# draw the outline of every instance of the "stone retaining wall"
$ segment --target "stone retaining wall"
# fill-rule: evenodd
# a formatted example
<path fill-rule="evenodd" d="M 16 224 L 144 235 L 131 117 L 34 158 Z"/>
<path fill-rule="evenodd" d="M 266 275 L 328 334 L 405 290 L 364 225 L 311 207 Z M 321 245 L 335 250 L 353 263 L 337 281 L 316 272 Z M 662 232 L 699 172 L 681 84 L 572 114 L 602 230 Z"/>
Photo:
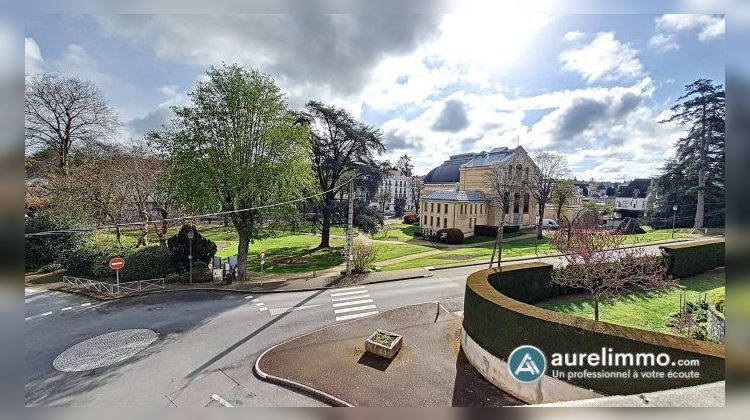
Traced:
<path fill-rule="evenodd" d="M 713 305 L 709 305 L 707 313 L 707 326 L 706 324 L 707 337 L 712 341 L 723 344 L 725 337 L 725 318 L 723 314 L 717 310 Z"/>

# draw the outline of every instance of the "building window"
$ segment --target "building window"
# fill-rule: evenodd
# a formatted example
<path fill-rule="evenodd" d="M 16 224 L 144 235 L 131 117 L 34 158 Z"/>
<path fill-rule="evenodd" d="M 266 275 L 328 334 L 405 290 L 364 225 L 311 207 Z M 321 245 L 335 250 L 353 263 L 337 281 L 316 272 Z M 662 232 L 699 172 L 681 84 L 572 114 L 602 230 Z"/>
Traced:
<path fill-rule="evenodd" d="M 430 225 L 432 228 L 433 224 L 433 216 L 430 216 Z"/>
<path fill-rule="evenodd" d="M 509 192 L 505 192 L 503 195 L 504 197 L 503 201 L 504 213 L 509 213 L 510 197 L 510 196 Z"/>
<path fill-rule="evenodd" d="M 447 228 L 447 218 L 444 218 L 443 221 L 443 228 Z"/>
<path fill-rule="evenodd" d="M 480 214 L 484 214 L 484 211 L 483 204 L 480 204 Z"/>
<path fill-rule="evenodd" d="M 427 217 L 425 214 L 424 219 L 424 225 L 427 225 Z"/>
<path fill-rule="evenodd" d="M 474 214 L 478 214 L 477 211 L 478 207 L 477 204 L 474 204 Z"/>
<path fill-rule="evenodd" d="M 515 213 L 519 213 L 520 202 L 521 200 L 520 193 L 516 193 L 514 194 L 513 211 Z"/>
<path fill-rule="evenodd" d="M 430 212 L 434 212 L 434 203 L 430 203 Z"/>
<path fill-rule="evenodd" d="M 469 222 L 469 227 L 472 228 L 472 220 L 470 217 Z"/>
<path fill-rule="evenodd" d="M 523 204 L 523 212 L 525 213 L 529 213 L 529 209 L 530 197 L 528 193 L 526 193 L 525 195 L 524 193 Z"/>
<path fill-rule="evenodd" d="M 446 202 L 444 209 L 444 213 L 447 214 L 448 212 L 448 205 Z"/>

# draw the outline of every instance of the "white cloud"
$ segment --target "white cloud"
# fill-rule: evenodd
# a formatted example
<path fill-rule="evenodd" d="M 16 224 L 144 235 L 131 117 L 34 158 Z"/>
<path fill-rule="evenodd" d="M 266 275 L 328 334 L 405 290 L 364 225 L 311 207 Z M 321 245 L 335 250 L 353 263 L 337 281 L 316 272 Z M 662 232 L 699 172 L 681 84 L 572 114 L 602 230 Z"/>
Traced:
<path fill-rule="evenodd" d="M 650 38 L 649 42 L 649 46 L 654 49 L 663 52 L 679 49 L 679 45 L 676 40 L 676 37 L 672 34 L 668 34 L 658 33 Z"/>
<path fill-rule="evenodd" d="M 725 33 L 725 21 L 724 16 L 718 15 L 696 14 L 665 14 L 655 19 L 657 29 L 665 31 L 675 31 L 673 32 L 692 30 L 698 29 L 698 39 L 703 42 L 707 42 L 716 39 L 723 38 Z"/>
<path fill-rule="evenodd" d="M 592 42 L 582 47 L 576 47 L 563 51 L 559 56 L 559 60 L 563 65 L 563 70 L 579 73 L 588 84 L 601 80 L 632 79 L 643 75 L 643 67 L 636 55 L 637 51 L 626 43 L 622 43 L 616 39 L 613 32 L 603 32 L 597 34 Z"/>
<path fill-rule="evenodd" d="M 32 74 L 39 73 L 44 60 L 42 56 L 41 51 L 36 41 L 33 38 L 27 37 L 25 39 L 25 72 L 28 74 Z"/>
<path fill-rule="evenodd" d="M 566 33 L 563 37 L 563 41 L 571 42 L 580 40 L 581 39 L 586 35 L 582 32 L 578 31 L 571 31 Z"/>

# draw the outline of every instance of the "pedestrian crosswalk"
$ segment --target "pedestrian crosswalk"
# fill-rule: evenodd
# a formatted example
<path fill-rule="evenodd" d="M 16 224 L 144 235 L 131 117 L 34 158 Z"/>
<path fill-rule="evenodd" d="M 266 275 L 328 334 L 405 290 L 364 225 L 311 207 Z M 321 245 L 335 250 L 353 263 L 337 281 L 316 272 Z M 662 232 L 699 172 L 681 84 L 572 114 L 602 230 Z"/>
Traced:
<path fill-rule="evenodd" d="M 330 291 L 330 295 L 336 321 L 342 321 L 360 318 L 367 316 L 378 314 L 377 308 L 366 287 L 364 286 L 354 286 L 356 287 L 341 288 Z"/>

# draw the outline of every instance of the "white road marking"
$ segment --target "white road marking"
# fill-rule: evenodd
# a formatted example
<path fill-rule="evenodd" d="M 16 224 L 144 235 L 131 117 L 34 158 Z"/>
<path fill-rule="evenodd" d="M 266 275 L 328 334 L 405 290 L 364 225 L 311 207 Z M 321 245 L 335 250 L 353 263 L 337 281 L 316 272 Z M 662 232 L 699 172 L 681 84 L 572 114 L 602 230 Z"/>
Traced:
<path fill-rule="evenodd" d="M 363 313 L 346 315 L 336 317 L 336 321 L 343 321 L 348 320 L 355 319 L 372 315 L 378 314 L 380 312 L 378 311 L 370 311 L 372 312 L 367 312 Z"/>
<path fill-rule="evenodd" d="M 82 307 L 92 306 L 91 305 L 90 301 L 89 303 L 85 303 L 80 305 Z"/>
<path fill-rule="evenodd" d="M 370 297 L 369 293 L 365 295 L 359 295 L 351 296 L 336 298 L 331 298 L 332 302 L 346 301 L 349 300 L 365 298 L 370 298 Z"/>
<path fill-rule="evenodd" d="M 230 408 L 234 406 L 217 394 L 213 394 L 211 397 L 212 399 L 216 401 L 223 406 L 226 407 Z"/>
<path fill-rule="evenodd" d="M 368 293 L 367 290 L 362 290 L 360 291 L 355 291 L 338 293 L 334 293 L 329 296 L 333 297 L 336 297 L 350 295 L 366 293 Z"/>
<path fill-rule="evenodd" d="M 52 315 L 52 312 L 46 312 L 44 313 L 28 317 L 25 318 L 25 321 L 28 321 Z"/>
<path fill-rule="evenodd" d="M 351 301 L 347 302 L 335 303 L 333 305 L 334 308 L 338 307 L 347 306 L 358 305 L 367 303 L 371 303 L 374 301 L 371 299 L 362 299 L 364 300 Z"/>
<path fill-rule="evenodd" d="M 61 309 L 63 312 L 66 311 L 73 309 L 72 307 L 65 307 Z"/>
<path fill-rule="evenodd" d="M 261 311 L 265 311 L 269 309 L 266 307 L 262 307 L 258 309 Z"/>
<path fill-rule="evenodd" d="M 335 314 L 351 312 L 360 311 L 370 309 L 375 309 L 377 305 L 363 305 L 365 306 L 361 306 L 348 308 L 337 309 L 333 311 Z"/>
<path fill-rule="evenodd" d="M 297 307 L 274 308 L 270 308 L 270 315 L 274 316 L 289 312 L 292 312 L 307 309 L 315 307 L 320 306 L 320 304 L 315 304 L 313 305 L 305 305 Z M 268 309 L 269 308 L 262 308 L 264 309 Z"/>
<path fill-rule="evenodd" d="M 243 298 L 245 299 L 252 299 L 253 297 L 253 295 L 248 295 Z"/>
<path fill-rule="evenodd" d="M 338 288 L 337 287 L 336 291 L 342 291 L 340 292 L 348 291 L 364 289 L 366 287 L 364 286 L 354 286 L 356 287 Z"/>
<path fill-rule="evenodd" d="M 257 306 L 262 306 L 266 305 L 262 302 L 258 302 L 254 304 Z"/>

